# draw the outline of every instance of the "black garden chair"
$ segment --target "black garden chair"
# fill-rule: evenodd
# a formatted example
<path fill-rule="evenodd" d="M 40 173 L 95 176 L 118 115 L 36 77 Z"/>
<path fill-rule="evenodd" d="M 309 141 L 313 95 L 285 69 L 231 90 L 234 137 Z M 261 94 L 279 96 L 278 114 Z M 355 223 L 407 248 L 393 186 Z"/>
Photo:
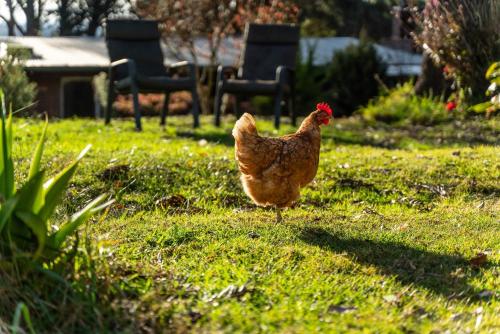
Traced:
<path fill-rule="evenodd" d="M 235 106 L 236 116 L 240 117 L 239 106 L 240 97 L 246 96 L 265 95 L 274 96 L 274 126 L 279 129 L 281 112 L 281 105 L 284 100 L 288 100 L 288 108 L 292 120 L 292 124 L 296 125 L 296 114 L 294 108 L 295 89 L 294 84 L 296 58 L 299 42 L 299 27 L 291 25 L 248 24 L 245 29 L 244 40 L 244 48 L 241 54 L 239 68 L 219 66 L 217 73 L 217 83 L 214 110 L 216 126 L 220 125 L 222 95 L 226 93 L 233 94 L 236 100 Z"/>
<path fill-rule="evenodd" d="M 161 125 L 165 125 L 166 116 L 168 111 L 169 93 L 177 91 L 190 91 L 192 95 L 192 112 L 194 119 L 194 127 L 199 127 L 199 109 L 198 96 L 196 88 L 196 78 L 194 66 L 187 62 L 181 62 L 165 67 L 160 42 L 160 35 L 157 22 L 150 20 L 140 20 L 118 19 L 116 20 L 108 20 L 106 26 L 106 44 L 111 62 L 108 75 L 109 82 L 108 101 L 105 116 L 105 124 L 110 122 L 113 103 L 117 94 L 132 94 L 136 129 L 141 131 L 141 115 L 138 97 L 138 93 L 165 93 L 165 100 L 161 115 Z M 182 68 L 187 69 L 187 76 L 173 75 Z"/>

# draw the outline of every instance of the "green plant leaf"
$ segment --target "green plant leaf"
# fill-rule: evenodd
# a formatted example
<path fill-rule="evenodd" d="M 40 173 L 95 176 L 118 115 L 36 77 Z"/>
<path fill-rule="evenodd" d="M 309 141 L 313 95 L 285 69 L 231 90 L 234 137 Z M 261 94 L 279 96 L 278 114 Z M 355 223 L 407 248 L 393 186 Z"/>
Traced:
<path fill-rule="evenodd" d="M 23 211 L 16 211 L 15 214 L 17 218 L 18 218 L 26 225 L 32 230 L 37 239 L 38 245 L 37 249 L 32 258 L 37 259 L 41 254 L 44 248 L 47 237 L 47 230 L 46 223 L 36 215 L 31 212 Z"/>
<path fill-rule="evenodd" d="M 484 102 L 479 104 L 473 105 L 475 106 L 470 107 L 470 110 L 472 110 L 476 112 L 483 112 L 492 105 L 492 103 L 488 101 L 489 102 Z"/>
<path fill-rule="evenodd" d="M 36 174 L 31 178 L 28 181 L 21 189 L 18 193 L 19 199 L 19 204 L 17 208 L 18 210 L 27 211 L 37 214 L 39 209 L 43 204 L 43 192 L 44 194 L 43 182 L 44 172 L 42 171 Z"/>
<path fill-rule="evenodd" d="M 497 76 L 500 75 L 500 62 L 496 62 L 492 64 L 491 64 L 487 70 L 486 74 L 485 75 L 486 78 L 489 79 Z"/>
<path fill-rule="evenodd" d="M 88 151 L 92 145 L 87 145 L 87 147 L 83 150 L 74 162 L 73 162 L 62 171 L 54 177 L 45 182 L 44 187 L 44 202 L 39 212 L 40 218 L 45 221 L 48 220 L 53 213 L 56 207 L 59 203 L 60 199 L 65 192 L 70 180 L 74 174 L 76 170 L 77 166 L 79 162 Z"/>
<path fill-rule="evenodd" d="M 43 192 L 42 184 L 43 176 L 43 172 L 41 172 L 32 179 L 27 182 L 16 194 L 12 199 L 16 198 L 14 207 L 8 212 L 5 213 L 9 215 L 4 219 L 7 219 L 7 223 L 10 219 L 15 213 L 15 211 L 24 211 L 36 213 L 32 211 L 33 204 L 33 200 L 37 198 L 37 193 Z M 27 224 L 21 224 L 17 221 L 12 221 L 8 228 L 10 233 L 14 233 L 15 235 L 20 236 L 29 237 L 31 229 Z"/>
<path fill-rule="evenodd" d="M 12 130 L 12 111 L 10 108 L 10 111 L 7 117 L 6 124 L 6 134 L 7 142 L 8 154 L 11 155 L 12 153 L 12 137 L 13 139 Z"/>
<path fill-rule="evenodd" d="M 40 170 L 40 164 L 44 148 L 45 141 L 46 137 L 46 133 L 48 125 L 48 119 L 46 115 L 45 125 L 44 127 L 36 148 L 33 154 L 32 158 L 29 172 L 28 179 L 30 179 L 36 175 Z"/>
<path fill-rule="evenodd" d="M 499 89 L 498 85 L 499 87 L 500 85 L 500 73 L 499 71 L 499 76 L 495 78 L 490 79 L 491 84 L 492 83 L 495 83 L 497 85 L 497 89 Z"/>
<path fill-rule="evenodd" d="M 13 334 L 24 333 L 26 332 L 20 327 L 21 317 L 22 316 L 28 327 L 29 331 L 31 334 L 35 334 L 35 333 L 31 320 L 28 308 L 27 307 L 24 303 L 20 302 L 21 303 L 18 303 L 15 310 L 11 328 Z"/>
<path fill-rule="evenodd" d="M 62 225 L 60 229 L 51 235 L 49 240 L 51 247 L 59 248 L 66 238 L 75 231 L 78 227 L 89 219 L 92 215 L 98 211 L 103 209 L 114 201 L 109 201 L 104 205 L 97 206 L 103 202 L 107 195 L 108 194 L 102 194 L 96 198 L 88 204 L 81 210 L 73 215 L 68 222 Z"/>
<path fill-rule="evenodd" d="M 5 127 L 5 138 L 7 145 L 6 144 L 7 154 L 7 158 L 5 161 L 5 168 L 6 192 L 7 198 L 11 197 L 15 191 L 14 166 L 12 158 L 12 137 L 13 139 L 12 130 L 12 112 L 10 111 L 7 117 Z"/>
<path fill-rule="evenodd" d="M 61 275 L 54 271 L 43 267 L 43 265 L 38 264 L 40 263 L 33 262 L 32 264 L 34 269 L 39 272 L 43 274 L 50 279 L 58 283 L 62 284 L 66 288 L 70 288 L 72 287 L 70 283 L 61 276 Z"/>
<path fill-rule="evenodd" d="M 4 198 L 7 199 L 11 196 L 10 190 L 11 188 L 9 183 L 10 179 L 9 175 L 11 174 L 10 168 L 13 164 L 8 153 L 12 150 L 8 147 L 9 143 L 7 134 L 6 115 L 7 114 L 4 95 L 3 91 L 0 91 L 1 116 L 0 139 L 0 191 Z"/>
<path fill-rule="evenodd" d="M 115 202 L 115 199 L 112 199 L 96 207 L 95 207 L 91 210 L 92 214 L 96 213 L 106 208 L 111 205 L 111 204 Z"/>
<path fill-rule="evenodd" d="M 7 222 L 12 216 L 12 214 L 19 200 L 19 196 L 16 196 L 9 199 L 5 202 L 2 205 L 0 211 L 0 233 L 2 232 L 3 228 Z"/>
<path fill-rule="evenodd" d="M 2 113 L 5 109 L 4 93 L 2 89 L 0 89 L 0 107 L 2 110 L 1 109 Z"/>

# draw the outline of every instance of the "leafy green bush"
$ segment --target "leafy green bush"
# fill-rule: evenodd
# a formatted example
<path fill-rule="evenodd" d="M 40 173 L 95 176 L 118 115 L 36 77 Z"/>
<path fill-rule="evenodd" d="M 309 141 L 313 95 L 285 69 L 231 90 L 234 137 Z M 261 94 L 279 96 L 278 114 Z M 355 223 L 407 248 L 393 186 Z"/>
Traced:
<path fill-rule="evenodd" d="M 326 66 L 318 66 L 314 64 L 315 47 L 312 45 L 307 50 L 307 55 L 305 59 L 301 58 L 301 52 L 299 52 L 295 70 L 295 112 L 301 116 L 307 116 L 312 110 L 316 101 L 320 101 L 327 98 L 327 92 L 324 87 L 326 76 Z M 266 115 L 273 115 L 274 105 L 274 98 L 267 96 L 256 96 L 251 99 L 256 114 Z"/>
<path fill-rule="evenodd" d="M 308 47 L 306 59 L 301 59 L 299 52 L 295 74 L 295 90 L 296 104 L 295 108 L 298 115 L 304 116 L 309 114 L 315 102 L 324 100 L 332 104 L 335 116 L 349 115 L 362 105 L 366 104 L 372 98 L 378 94 L 379 86 L 377 75 L 382 81 L 385 76 L 386 67 L 379 57 L 373 45 L 363 42 L 361 44 L 348 46 L 345 50 L 336 52 L 331 63 L 327 65 L 314 65 L 315 46 Z M 273 97 L 257 96 L 252 99 L 252 103 L 255 108 L 257 114 L 271 114 L 273 110 Z"/>
<path fill-rule="evenodd" d="M 394 124 L 412 124 L 429 125 L 449 120 L 452 115 L 446 110 L 443 102 L 431 97 L 424 97 L 418 96 L 413 93 L 413 85 L 410 81 L 402 85 L 399 85 L 395 88 L 369 102 L 367 106 L 360 109 L 359 112 L 366 121 L 379 121 Z"/>
<path fill-rule="evenodd" d="M 298 115 L 306 115 L 311 112 L 315 104 L 315 101 L 325 100 L 327 93 L 324 88 L 326 76 L 326 66 L 318 66 L 314 65 L 315 46 L 308 48 L 307 58 L 303 62 L 300 58 L 300 51 L 299 53 L 299 57 L 296 68 L 296 101 L 297 103 L 296 108 Z"/>
<path fill-rule="evenodd" d="M 10 53 L 10 47 L 8 52 L 0 56 L 0 89 L 3 90 L 5 101 L 7 106 L 11 106 L 14 111 L 18 110 L 24 107 L 32 105 L 36 97 L 37 91 L 36 84 L 30 82 L 22 66 L 23 58 L 24 57 L 18 56 L 22 54 L 22 51 Z"/>
<path fill-rule="evenodd" d="M 327 74 L 326 83 L 329 93 L 329 99 L 331 99 L 336 115 L 350 115 L 359 107 L 366 104 L 369 100 L 378 94 L 379 86 L 376 76 L 383 80 L 386 70 L 386 66 L 378 56 L 374 46 L 368 43 L 363 42 L 358 45 L 351 45 L 344 50 L 336 53 L 333 57 L 332 63 L 327 67 Z"/>
<path fill-rule="evenodd" d="M 41 264 L 46 264 L 45 268 L 63 253 L 64 243 L 69 236 L 73 235 L 77 228 L 84 223 L 94 214 L 108 206 L 111 202 L 101 203 L 106 199 L 106 194 L 100 195 L 80 211 L 76 213 L 65 223 L 55 229 L 49 224 L 57 206 L 61 201 L 80 161 L 89 149 L 90 144 L 82 151 L 76 160 L 53 177 L 44 182 L 45 171 L 41 169 L 40 162 L 43 154 L 47 122 L 33 154 L 27 180 L 21 188 L 17 190 L 14 178 L 14 166 L 12 155 L 13 130 L 12 125 L 12 112 L 7 116 L 5 101 L 3 93 L 0 89 L 1 113 L 0 144 L 0 259 L 1 269 L 12 267 L 18 272 L 20 267 L 26 270 L 33 265 L 37 267 Z"/>

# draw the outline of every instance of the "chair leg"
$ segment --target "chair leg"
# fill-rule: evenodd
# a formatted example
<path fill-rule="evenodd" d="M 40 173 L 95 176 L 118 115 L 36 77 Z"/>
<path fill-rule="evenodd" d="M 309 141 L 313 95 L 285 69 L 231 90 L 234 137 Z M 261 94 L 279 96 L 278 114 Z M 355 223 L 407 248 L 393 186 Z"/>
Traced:
<path fill-rule="evenodd" d="M 239 119 L 241 116 L 242 115 L 241 112 L 240 104 L 241 100 L 239 96 L 237 95 L 235 95 L 234 109 L 236 118 Z"/>
<path fill-rule="evenodd" d="M 160 124 L 161 126 L 165 126 L 166 124 L 166 118 L 168 111 L 169 98 L 170 96 L 169 92 L 165 92 L 164 101 L 163 107 L 162 107 Z"/>
<path fill-rule="evenodd" d="M 295 83 L 292 82 L 291 87 L 289 98 L 289 107 L 292 125 L 295 126 L 297 125 L 297 121 L 296 104 L 296 98 Z"/>
<path fill-rule="evenodd" d="M 291 119 L 291 122 L 294 127 L 296 126 L 296 119 L 297 117 L 295 107 L 295 98 L 293 94 L 291 94 L 288 99 L 288 107 Z"/>
<path fill-rule="evenodd" d="M 274 106 L 274 125 L 276 129 L 279 129 L 280 125 L 281 108 L 281 104 L 283 96 L 283 93 L 281 89 L 277 92 L 277 93 L 275 97 Z"/>
<path fill-rule="evenodd" d="M 142 131 L 141 118 L 139 102 L 138 97 L 139 91 L 137 86 L 134 82 L 131 86 L 131 92 L 133 99 L 133 106 L 134 110 L 135 122 L 136 130 L 138 131 Z"/>
<path fill-rule="evenodd" d="M 108 88 L 107 105 L 105 111 L 105 124 L 110 124 L 112 111 L 113 102 L 114 102 L 116 96 L 116 92 L 115 94 L 113 83 L 110 81 Z"/>
<path fill-rule="evenodd" d="M 193 127 L 197 129 L 200 125 L 199 120 L 199 109 L 200 107 L 199 102 L 199 98 L 196 85 L 192 88 L 191 92 L 192 96 L 192 105 L 193 123 Z"/>
<path fill-rule="evenodd" d="M 219 85 L 218 85 L 215 96 L 214 105 L 214 123 L 216 126 L 220 126 L 221 109 L 222 99 L 223 94 L 222 87 Z"/>

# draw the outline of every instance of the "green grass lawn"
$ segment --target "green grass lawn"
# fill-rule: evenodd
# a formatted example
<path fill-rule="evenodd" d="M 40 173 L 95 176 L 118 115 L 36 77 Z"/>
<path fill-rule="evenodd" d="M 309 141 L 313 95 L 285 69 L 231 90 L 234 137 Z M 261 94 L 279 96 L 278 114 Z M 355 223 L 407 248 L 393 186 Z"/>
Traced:
<path fill-rule="evenodd" d="M 44 165 L 51 171 L 56 171 L 73 159 L 88 142 L 94 146 L 81 165 L 59 214 L 61 218 L 77 209 L 101 192 L 110 191 L 117 200 L 104 219 L 96 219 L 79 235 L 91 237 L 85 250 L 91 255 L 93 273 L 90 278 L 79 277 L 90 305 L 64 307 L 66 301 L 54 308 L 64 313 L 64 321 L 54 320 L 41 311 L 30 309 L 31 315 L 52 332 L 244 332 L 306 333 L 311 332 L 500 333 L 499 272 L 500 248 L 500 119 L 448 123 L 434 127 L 393 128 L 381 125 L 363 125 L 357 120 L 340 120 L 325 128 L 318 174 L 314 183 L 303 190 L 300 202 L 284 213 L 284 222 L 276 226 L 274 211 L 255 207 L 244 194 L 239 182 L 230 132 L 235 119 L 229 117 L 220 129 L 211 126 L 209 118 L 203 118 L 202 128 L 192 131 L 190 117 L 173 117 L 165 130 L 160 129 L 157 119 L 145 121 L 143 133 L 133 132 L 133 121 L 115 121 L 107 127 L 93 120 L 67 120 L 50 123 Z M 37 121 L 16 120 L 15 153 L 17 164 L 26 165 L 41 128 Z M 477 268 L 469 262 L 480 252 L 487 253 L 487 262 Z M 264 134 L 274 135 L 270 120 L 257 124 Z M 279 134 L 293 132 L 292 127 L 285 125 Z"/>

